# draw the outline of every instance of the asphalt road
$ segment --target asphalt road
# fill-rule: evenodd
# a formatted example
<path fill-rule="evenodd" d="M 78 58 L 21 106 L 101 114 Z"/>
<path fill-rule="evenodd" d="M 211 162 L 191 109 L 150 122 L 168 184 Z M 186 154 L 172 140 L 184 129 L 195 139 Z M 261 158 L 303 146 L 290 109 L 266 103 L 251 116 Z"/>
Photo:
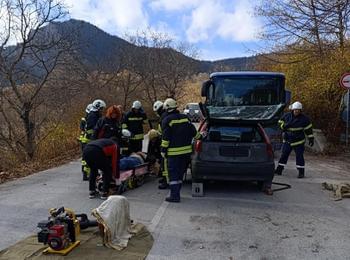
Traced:
<path fill-rule="evenodd" d="M 308 165 L 307 178 L 300 180 L 296 178 L 296 172 L 292 160 L 282 177 L 278 176 L 274 181 L 290 183 L 293 189 L 277 192 L 272 196 L 267 196 L 259 192 L 254 184 L 244 183 L 211 183 L 207 185 L 205 197 L 195 199 L 191 195 L 191 184 L 184 184 L 182 202 L 178 204 L 170 204 L 163 201 L 168 192 L 157 190 L 157 180 L 151 178 L 141 187 L 124 193 L 130 203 L 131 216 L 135 221 L 146 224 L 153 234 L 155 243 L 147 259 L 297 259 L 350 259 L 350 199 L 334 202 L 329 192 L 321 189 L 320 183 L 325 180 L 350 180 L 350 165 L 341 160 L 333 160 L 308 156 L 307 161 Z M 48 208 L 64 206 L 72 208 L 78 213 L 89 213 L 102 202 L 101 199 L 88 199 L 88 183 L 81 181 L 80 164 L 77 160 L 68 164 L 0 185 L 0 250 L 21 239 L 36 232 L 36 223 L 47 218 Z"/>

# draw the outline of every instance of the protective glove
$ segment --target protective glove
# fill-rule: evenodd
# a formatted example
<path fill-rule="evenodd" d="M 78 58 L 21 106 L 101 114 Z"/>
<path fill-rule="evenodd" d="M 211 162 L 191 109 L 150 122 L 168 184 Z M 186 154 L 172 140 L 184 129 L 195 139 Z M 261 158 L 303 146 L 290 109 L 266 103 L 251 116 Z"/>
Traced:
<path fill-rule="evenodd" d="M 309 145 L 312 147 L 314 144 L 314 138 L 309 138 Z"/>

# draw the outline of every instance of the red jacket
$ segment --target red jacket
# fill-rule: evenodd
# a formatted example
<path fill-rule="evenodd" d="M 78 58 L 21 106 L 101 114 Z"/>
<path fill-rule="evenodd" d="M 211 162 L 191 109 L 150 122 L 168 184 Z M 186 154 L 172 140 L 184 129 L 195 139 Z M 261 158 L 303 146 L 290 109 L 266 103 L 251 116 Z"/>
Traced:
<path fill-rule="evenodd" d="M 90 142 L 88 145 L 92 145 L 101 148 L 105 156 L 110 157 L 111 157 L 112 165 L 112 177 L 118 179 L 120 176 L 119 169 L 117 169 L 119 158 L 119 148 L 117 144 L 110 139 L 109 139 L 101 138 L 103 139 L 98 139 Z"/>

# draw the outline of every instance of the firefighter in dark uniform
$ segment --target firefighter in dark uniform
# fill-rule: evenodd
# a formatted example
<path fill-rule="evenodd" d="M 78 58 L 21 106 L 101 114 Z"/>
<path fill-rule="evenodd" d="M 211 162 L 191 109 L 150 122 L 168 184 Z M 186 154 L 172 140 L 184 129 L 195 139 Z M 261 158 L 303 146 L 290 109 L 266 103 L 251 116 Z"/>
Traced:
<path fill-rule="evenodd" d="M 161 161 L 160 162 L 160 170 L 162 174 L 162 178 L 159 181 L 160 184 L 159 184 L 158 188 L 161 189 L 168 189 L 169 187 L 169 176 L 167 166 L 167 158 L 162 157 Z M 165 104 L 161 101 L 156 101 L 153 106 L 153 111 L 158 115 L 159 119 L 159 123 L 157 127 L 157 129 L 161 136 L 162 132 L 162 129 L 161 124 L 162 120 L 166 117 L 168 113 L 167 112 L 164 108 L 163 105 Z"/>
<path fill-rule="evenodd" d="M 79 127 L 80 129 L 80 135 L 78 139 L 81 143 L 81 146 L 83 152 L 84 145 L 86 144 L 85 136 L 86 130 L 86 120 L 89 114 L 92 110 L 92 108 L 93 106 L 91 102 L 86 108 L 85 112 L 85 116 L 81 118 Z"/>
<path fill-rule="evenodd" d="M 103 100 L 97 99 L 93 101 L 91 110 L 90 111 L 86 118 L 86 123 L 83 141 L 85 145 L 91 141 L 93 139 L 94 129 L 99 119 L 100 117 L 101 119 L 103 109 L 106 107 L 106 103 Z M 90 169 L 86 163 L 84 159 L 82 161 L 83 176 L 83 180 L 89 180 Z"/>
<path fill-rule="evenodd" d="M 93 198 L 97 196 L 96 187 L 96 179 L 98 174 L 98 170 L 102 171 L 103 188 L 103 192 L 101 194 L 101 199 L 107 199 L 108 194 L 111 180 L 114 178 L 117 182 L 119 179 L 119 171 L 118 167 L 119 163 L 119 149 L 117 144 L 113 140 L 109 139 L 102 138 L 102 139 L 93 140 L 86 145 L 83 152 L 83 157 L 87 164 L 91 170 L 89 178 L 89 197 Z"/>
<path fill-rule="evenodd" d="M 132 135 L 129 142 L 129 146 L 130 152 L 137 152 L 142 151 L 142 145 L 144 137 L 144 133 L 143 124 L 145 124 L 148 122 L 147 117 L 142 108 L 142 105 L 140 101 L 134 101 L 131 110 L 125 116 L 122 126 L 123 129 L 128 129 L 131 133 Z"/>
<path fill-rule="evenodd" d="M 167 158 L 168 162 L 170 196 L 166 198 L 166 201 L 171 202 L 180 202 L 180 192 L 182 184 L 183 176 L 186 171 L 189 164 L 192 151 L 192 142 L 193 138 L 200 139 L 201 135 L 197 131 L 193 124 L 189 120 L 187 116 L 178 112 L 177 108 L 177 104 L 175 100 L 169 97 L 164 103 L 164 108 L 168 113 L 162 121 L 162 138 L 161 149 L 163 157 Z"/>
<path fill-rule="evenodd" d="M 281 175 L 283 170 L 287 163 L 290 154 L 293 149 L 296 155 L 296 167 L 299 173 L 297 178 L 304 178 L 305 174 L 305 168 L 304 153 L 306 138 L 307 137 L 310 146 L 314 146 L 314 139 L 312 125 L 308 117 L 302 113 L 302 105 L 299 101 L 292 103 L 291 108 L 292 111 L 284 115 L 279 121 L 279 125 L 283 132 L 283 141 L 282 152 L 281 157 L 278 163 L 278 166 L 275 171 L 275 174 Z"/>
<path fill-rule="evenodd" d="M 86 137 L 86 120 L 88 116 L 92 109 L 92 104 L 89 104 L 86 108 L 85 113 L 85 117 L 82 117 L 80 121 L 80 127 L 79 125 L 80 131 L 80 135 L 78 139 L 81 145 L 81 151 L 82 153 L 85 146 L 88 142 L 89 141 Z M 85 168 L 86 164 L 84 160 L 82 160 L 82 168 L 83 180 L 88 180 L 88 177 L 85 171 Z"/>

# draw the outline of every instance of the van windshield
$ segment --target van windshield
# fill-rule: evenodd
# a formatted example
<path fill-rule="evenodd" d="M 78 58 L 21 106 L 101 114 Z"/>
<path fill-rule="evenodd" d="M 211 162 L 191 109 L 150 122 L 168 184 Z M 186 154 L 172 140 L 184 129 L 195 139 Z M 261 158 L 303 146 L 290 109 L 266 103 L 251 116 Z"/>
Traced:
<path fill-rule="evenodd" d="M 213 79 L 215 87 L 213 95 L 211 98 L 210 103 L 211 106 L 257 106 L 276 105 L 281 103 L 281 98 L 282 86 L 280 78 L 265 78 L 257 77 L 259 78 L 249 77 L 217 77 Z"/>

